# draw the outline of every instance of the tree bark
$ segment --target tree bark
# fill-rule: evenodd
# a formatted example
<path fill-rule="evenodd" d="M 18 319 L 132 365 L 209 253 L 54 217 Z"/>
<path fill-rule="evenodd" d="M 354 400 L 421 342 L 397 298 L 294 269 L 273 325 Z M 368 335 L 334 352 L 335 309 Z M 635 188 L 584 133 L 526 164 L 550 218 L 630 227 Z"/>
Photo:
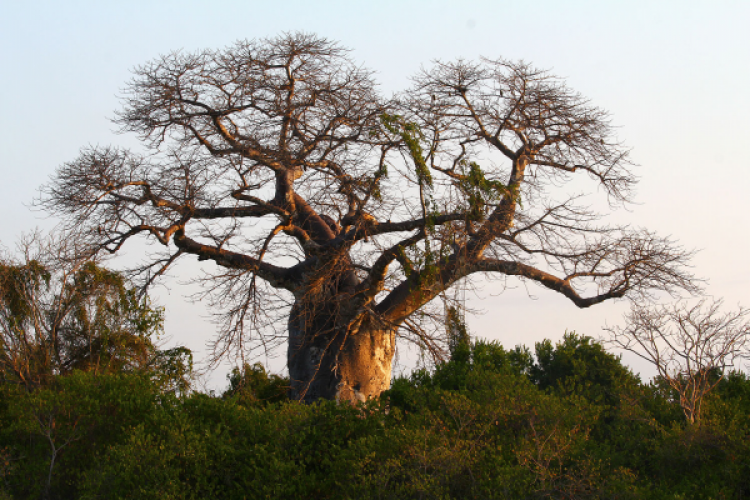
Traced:
<path fill-rule="evenodd" d="M 383 328 L 372 318 L 366 318 L 348 331 L 344 328 L 335 326 L 334 314 L 328 315 L 324 321 L 316 321 L 306 314 L 309 304 L 302 305 L 298 302 L 293 306 L 289 324 L 288 366 L 291 384 L 291 397 L 309 404 L 320 398 L 353 403 L 364 401 L 378 396 L 390 387 L 392 363 L 395 352 L 395 328 Z"/>

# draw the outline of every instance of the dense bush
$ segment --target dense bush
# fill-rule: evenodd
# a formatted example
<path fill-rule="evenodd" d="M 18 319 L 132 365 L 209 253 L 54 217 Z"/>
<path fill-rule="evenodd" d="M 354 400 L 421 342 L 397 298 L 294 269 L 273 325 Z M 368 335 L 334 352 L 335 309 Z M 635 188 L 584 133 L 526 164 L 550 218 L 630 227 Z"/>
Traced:
<path fill-rule="evenodd" d="M 454 343 L 454 358 L 430 371 L 419 371 L 398 380 L 380 400 L 357 406 L 324 402 L 307 406 L 279 399 L 287 381 L 256 365 L 235 370 L 222 397 L 171 392 L 152 375 L 73 373 L 38 391 L 28 392 L 6 385 L 0 393 L 0 498 L 59 498 L 228 499 L 259 498 L 435 498 L 519 499 L 526 498 L 700 499 L 745 498 L 750 494 L 750 380 L 740 372 L 729 373 L 708 399 L 701 426 L 687 426 L 672 393 L 657 381 L 645 385 L 592 340 L 569 333 L 558 345 L 542 342 L 532 351 L 522 348 L 507 350 L 495 343 Z"/>
<path fill-rule="evenodd" d="M 98 467 L 98 459 L 109 448 L 127 440 L 131 430 L 149 417 L 167 396 L 160 392 L 160 387 L 149 376 L 140 374 L 110 374 L 97 376 L 92 372 L 77 371 L 63 377 L 58 377 L 51 385 L 29 393 L 15 385 L 4 385 L 2 425 L 0 432 L 0 450 L 5 450 L 6 460 L 12 465 L 4 471 L 4 486 L 16 498 L 76 498 L 80 491 L 79 486 L 86 473 Z"/>

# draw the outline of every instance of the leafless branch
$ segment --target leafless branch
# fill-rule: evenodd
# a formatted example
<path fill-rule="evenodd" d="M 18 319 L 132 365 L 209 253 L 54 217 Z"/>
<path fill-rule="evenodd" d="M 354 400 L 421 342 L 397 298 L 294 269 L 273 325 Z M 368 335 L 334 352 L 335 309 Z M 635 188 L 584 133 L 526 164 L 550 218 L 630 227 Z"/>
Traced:
<path fill-rule="evenodd" d="M 747 321 L 750 310 L 742 308 L 732 312 L 721 312 L 723 301 L 703 299 L 692 305 L 680 303 L 670 306 L 658 306 L 646 307 L 634 305 L 626 319 L 626 327 L 610 327 L 606 329 L 610 334 L 609 345 L 631 352 L 655 366 L 660 377 L 679 394 L 679 402 L 688 421 L 692 424 L 700 421 L 703 397 L 720 382 L 728 368 L 733 367 L 738 359 L 748 356 L 750 344 L 750 325 Z"/>

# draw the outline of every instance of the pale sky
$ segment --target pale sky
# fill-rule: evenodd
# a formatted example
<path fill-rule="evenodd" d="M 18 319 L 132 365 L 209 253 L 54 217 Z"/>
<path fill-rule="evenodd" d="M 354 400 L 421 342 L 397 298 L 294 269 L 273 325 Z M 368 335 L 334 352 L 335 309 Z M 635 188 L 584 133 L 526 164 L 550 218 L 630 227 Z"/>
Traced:
<path fill-rule="evenodd" d="M 750 266 L 747 260 L 750 205 L 750 156 L 746 152 L 750 134 L 750 1 L 477 1 L 471 2 L 411 1 L 354 2 L 350 1 L 209 1 L 45 2 L 0 0 L 0 206 L 0 244 L 10 250 L 23 232 L 53 226 L 55 222 L 28 208 L 38 189 L 62 162 L 73 160 L 82 146 L 107 144 L 138 147 L 134 137 L 117 135 L 109 120 L 120 106 L 117 95 L 134 67 L 169 51 L 224 47 L 239 39 L 270 37 L 289 31 L 313 32 L 352 48 L 352 57 L 375 72 L 385 95 L 409 87 L 409 76 L 434 59 L 497 57 L 526 60 L 567 79 L 567 84 L 610 113 L 622 141 L 631 148 L 640 180 L 635 204 L 617 218 L 673 237 L 686 247 L 700 250 L 693 262 L 695 274 L 708 280 L 706 294 L 725 299 L 727 307 L 749 306 Z M 486 311 L 468 319 L 473 334 L 503 342 L 509 348 L 521 342 L 529 346 L 544 338 L 559 340 L 567 329 L 598 338 L 605 323 L 619 324 L 627 303 L 607 303 L 583 311 L 551 291 L 521 285 L 503 293 L 487 283 L 479 299 L 470 298 L 469 305 Z M 175 283 L 160 291 L 156 300 L 167 308 L 167 335 L 199 352 L 215 330 L 204 309 L 183 299 L 188 290 Z M 224 374 L 216 374 L 211 386 L 224 387 Z M 281 371 L 284 353 L 270 364 Z M 632 365 L 649 375 L 642 365 Z"/>

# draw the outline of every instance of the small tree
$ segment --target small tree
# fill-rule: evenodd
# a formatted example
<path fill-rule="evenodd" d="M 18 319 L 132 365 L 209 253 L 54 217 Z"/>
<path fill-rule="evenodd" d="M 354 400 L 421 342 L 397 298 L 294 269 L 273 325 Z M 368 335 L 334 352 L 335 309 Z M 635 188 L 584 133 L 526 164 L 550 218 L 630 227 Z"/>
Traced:
<path fill-rule="evenodd" d="M 147 297 L 141 297 L 122 275 L 104 268 L 90 260 L 62 238 L 44 238 L 36 234 L 20 244 L 22 258 L 0 257 L 0 381 L 18 383 L 30 388 L 47 384 L 56 376 L 79 370 L 98 373 L 149 369 L 169 389 L 186 390 L 191 363 L 191 353 L 183 347 L 159 352 L 152 337 L 162 331 L 163 311 L 152 306 Z"/>
<path fill-rule="evenodd" d="M 633 306 L 626 318 L 628 324 L 624 327 L 605 328 L 610 334 L 609 344 L 633 353 L 657 367 L 659 376 L 677 392 L 680 404 L 687 420 L 691 424 L 700 422 L 703 397 L 721 381 L 727 368 L 732 367 L 739 358 L 745 356 L 750 337 L 750 325 L 745 320 L 750 310 L 742 308 L 734 312 L 720 313 L 722 301 L 709 301 L 704 299 L 692 306 L 683 304 L 649 307 Z"/>

